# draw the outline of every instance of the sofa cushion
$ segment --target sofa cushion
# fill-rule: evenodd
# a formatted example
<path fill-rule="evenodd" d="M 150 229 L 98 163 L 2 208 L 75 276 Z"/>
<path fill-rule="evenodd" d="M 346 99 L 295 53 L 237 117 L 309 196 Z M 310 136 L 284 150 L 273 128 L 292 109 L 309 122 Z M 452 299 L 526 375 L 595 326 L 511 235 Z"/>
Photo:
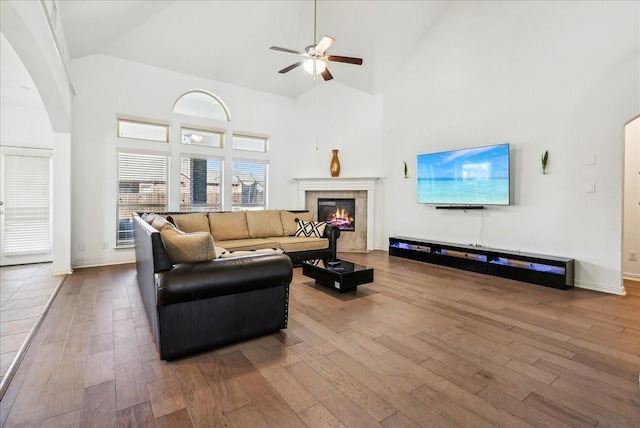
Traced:
<path fill-rule="evenodd" d="M 209 212 L 209 223 L 210 231 L 216 241 L 221 241 L 243 239 L 248 239 L 249 235 L 246 218 L 245 211 L 240 211 L 236 212 Z"/>
<path fill-rule="evenodd" d="M 188 213 L 186 214 L 175 214 L 170 216 L 174 223 L 176 227 L 180 230 L 188 233 L 193 232 L 210 232 L 209 223 L 207 213 Z"/>
<path fill-rule="evenodd" d="M 266 239 L 262 238 L 260 239 L 246 239 L 234 240 L 220 241 L 216 240 L 217 245 L 225 248 L 229 251 L 246 250 L 258 249 L 271 248 L 279 248 L 278 242 L 274 239 Z"/>
<path fill-rule="evenodd" d="M 159 215 L 154 215 L 152 222 L 150 223 L 152 227 L 154 227 L 156 230 L 161 231 L 166 227 L 173 227 L 173 225 L 165 218 Z"/>
<path fill-rule="evenodd" d="M 307 222 L 313 221 L 313 213 L 309 212 L 293 213 L 288 211 L 282 210 L 280 212 L 281 220 L 283 228 L 283 232 L 282 236 L 294 236 L 298 226 L 297 220 L 309 221 Z"/>
<path fill-rule="evenodd" d="M 326 222 L 310 222 L 299 220 L 298 223 L 298 227 L 295 234 L 296 237 L 304 236 L 305 237 L 316 237 L 320 238 L 324 236 L 324 231 L 326 226 Z"/>
<path fill-rule="evenodd" d="M 283 236 L 283 227 L 279 210 L 261 210 L 259 211 L 246 211 L 246 218 L 249 235 L 250 238 L 262 238 L 276 236 Z"/>
<path fill-rule="evenodd" d="M 272 239 L 277 240 L 280 248 L 287 252 L 292 252 L 314 250 L 320 250 L 329 248 L 329 239 L 325 238 L 309 237 L 279 237 Z"/>
<path fill-rule="evenodd" d="M 172 263 L 196 262 L 212 260 L 216 258 L 214 242 L 212 236 L 207 232 L 195 232 L 189 233 L 181 231 L 173 227 L 164 227 L 160 233 L 168 255 Z"/>

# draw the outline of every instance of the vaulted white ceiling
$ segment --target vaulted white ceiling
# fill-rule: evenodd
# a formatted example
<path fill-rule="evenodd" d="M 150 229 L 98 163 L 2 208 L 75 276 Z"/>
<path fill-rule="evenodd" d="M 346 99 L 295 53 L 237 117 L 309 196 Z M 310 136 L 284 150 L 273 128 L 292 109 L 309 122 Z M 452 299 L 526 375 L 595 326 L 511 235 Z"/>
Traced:
<path fill-rule="evenodd" d="M 295 97 L 313 87 L 313 78 L 300 67 L 285 74 L 279 74 L 278 70 L 300 60 L 295 54 L 268 50 L 273 45 L 301 51 L 314 41 L 314 2 L 310 0 L 273 1 L 269 0 L 239 1 L 93 1 L 60 0 L 60 13 L 71 59 L 98 53 L 289 97 Z M 317 4 L 317 38 L 327 35 L 336 39 L 328 54 L 360 57 L 364 60 L 361 66 L 333 62 L 328 65 L 335 79 L 321 84 L 339 82 L 372 94 L 379 92 L 424 38 L 449 2 L 445 1 L 319 0 Z"/>

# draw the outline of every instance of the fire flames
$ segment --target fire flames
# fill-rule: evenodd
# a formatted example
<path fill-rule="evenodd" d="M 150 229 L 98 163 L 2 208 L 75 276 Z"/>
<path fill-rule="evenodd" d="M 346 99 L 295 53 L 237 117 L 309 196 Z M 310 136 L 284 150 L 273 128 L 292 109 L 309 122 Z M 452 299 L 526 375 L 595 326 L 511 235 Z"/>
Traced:
<path fill-rule="evenodd" d="M 328 222 L 331 224 L 350 226 L 354 220 L 345 209 L 341 208 L 337 208 L 335 212 L 329 217 Z"/>

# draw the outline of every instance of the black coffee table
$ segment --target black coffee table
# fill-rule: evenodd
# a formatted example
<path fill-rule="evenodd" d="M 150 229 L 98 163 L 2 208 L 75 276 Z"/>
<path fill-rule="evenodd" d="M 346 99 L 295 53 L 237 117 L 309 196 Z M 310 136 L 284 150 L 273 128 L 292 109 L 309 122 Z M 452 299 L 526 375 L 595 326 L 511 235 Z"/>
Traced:
<path fill-rule="evenodd" d="M 342 260 L 336 260 L 337 263 L 333 264 L 327 260 L 318 259 L 314 260 L 303 261 L 302 270 L 303 275 L 316 279 L 316 284 L 321 284 L 337 290 L 341 293 L 356 291 L 357 286 L 363 284 L 373 282 L 374 278 L 374 270 L 370 267 Z"/>

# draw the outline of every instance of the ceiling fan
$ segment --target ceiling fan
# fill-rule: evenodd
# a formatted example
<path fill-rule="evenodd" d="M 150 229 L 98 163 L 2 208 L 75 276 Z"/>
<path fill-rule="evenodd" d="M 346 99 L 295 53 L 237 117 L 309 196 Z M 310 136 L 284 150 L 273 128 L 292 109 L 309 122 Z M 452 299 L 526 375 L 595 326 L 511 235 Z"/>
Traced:
<path fill-rule="evenodd" d="M 308 46 L 302 51 L 295 50 L 271 45 L 270 49 L 273 50 L 296 54 L 306 58 L 288 66 L 279 71 L 280 75 L 286 73 L 302 65 L 306 71 L 314 75 L 321 74 L 325 82 L 334 78 L 327 67 L 327 61 L 361 65 L 364 61 L 360 58 L 331 55 L 326 53 L 335 40 L 328 36 L 323 36 L 320 42 L 316 42 L 317 38 L 316 29 L 316 22 L 317 0 L 314 0 L 314 44 Z"/>

